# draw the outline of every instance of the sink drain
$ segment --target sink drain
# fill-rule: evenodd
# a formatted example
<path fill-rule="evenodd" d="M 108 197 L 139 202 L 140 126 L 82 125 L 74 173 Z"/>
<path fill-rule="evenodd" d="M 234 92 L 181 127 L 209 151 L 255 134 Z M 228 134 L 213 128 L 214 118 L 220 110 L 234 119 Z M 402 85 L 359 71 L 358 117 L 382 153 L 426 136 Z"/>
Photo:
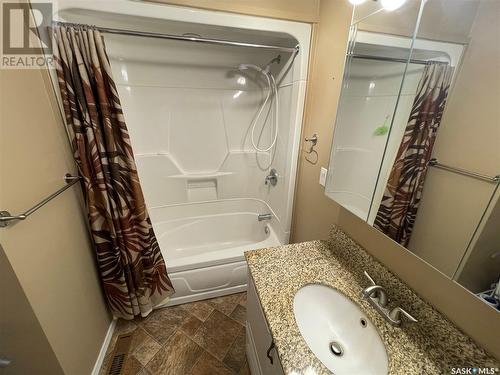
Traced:
<path fill-rule="evenodd" d="M 343 356 L 344 352 L 344 350 L 341 344 L 337 342 L 333 341 L 331 343 L 330 341 L 329 348 L 331 353 L 336 356 L 339 357 Z"/>

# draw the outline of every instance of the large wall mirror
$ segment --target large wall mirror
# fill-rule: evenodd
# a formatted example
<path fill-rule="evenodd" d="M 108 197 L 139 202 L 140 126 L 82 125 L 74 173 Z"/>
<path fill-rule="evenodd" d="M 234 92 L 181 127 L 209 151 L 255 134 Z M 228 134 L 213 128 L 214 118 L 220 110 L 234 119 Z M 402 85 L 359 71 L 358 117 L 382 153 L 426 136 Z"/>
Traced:
<path fill-rule="evenodd" d="M 499 309 L 500 239 L 500 0 L 352 0 L 356 5 L 352 22 L 341 97 L 336 121 L 327 182 L 325 191 L 328 196 L 404 247 L 468 289 L 494 308 Z"/>

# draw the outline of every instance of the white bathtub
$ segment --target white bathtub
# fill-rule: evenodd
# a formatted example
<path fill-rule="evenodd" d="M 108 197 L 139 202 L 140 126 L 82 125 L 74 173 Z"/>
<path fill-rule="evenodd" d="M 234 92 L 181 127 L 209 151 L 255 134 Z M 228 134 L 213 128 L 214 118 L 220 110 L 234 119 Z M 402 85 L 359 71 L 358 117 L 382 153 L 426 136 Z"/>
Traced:
<path fill-rule="evenodd" d="M 258 214 L 272 213 L 267 203 L 254 199 L 234 199 L 229 200 L 195 203 L 161 207 L 151 209 L 150 214 L 159 245 L 167 264 L 168 271 L 176 292 L 167 305 L 173 305 L 242 291 L 246 289 L 247 268 L 244 258 L 244 252 L 249 250 L 282 245 L 273 229 L 276 224 L 276 219 L 258 222 Z"/>

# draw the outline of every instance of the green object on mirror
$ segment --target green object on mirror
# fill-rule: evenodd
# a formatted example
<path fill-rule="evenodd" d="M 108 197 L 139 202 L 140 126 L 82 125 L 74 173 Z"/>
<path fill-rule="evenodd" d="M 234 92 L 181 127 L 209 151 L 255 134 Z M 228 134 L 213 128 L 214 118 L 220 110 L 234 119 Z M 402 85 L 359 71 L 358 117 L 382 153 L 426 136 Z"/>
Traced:
<path fill-rule="evenodd" d="M 389 130 L 389 128 L 387 125 L 387 123 L 390 117 L 390 115 L 387 115 L 385 119 L 384 123 L 376 128 L 373 134 L 375 136 L 381 136 L 387 134 Z"/>

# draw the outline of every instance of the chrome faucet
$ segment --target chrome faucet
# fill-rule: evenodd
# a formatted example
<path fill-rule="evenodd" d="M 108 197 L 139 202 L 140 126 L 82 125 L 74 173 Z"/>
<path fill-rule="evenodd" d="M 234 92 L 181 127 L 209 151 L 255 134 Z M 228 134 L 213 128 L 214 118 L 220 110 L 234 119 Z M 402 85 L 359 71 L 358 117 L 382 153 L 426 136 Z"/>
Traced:
<path fill-rule="evenodd" d="M 274 169 L 271 169 L 269 174 L 265 177 L 265 184 L 267 185 L 269 184 L 273 186 L 276 186 L 278 179 L 278 175 L 276 169 L 272 168 Z"/>
<path fill-rule="evenodd" d="M 364 275 L 370 280 L 371 285 L 367 287 L 362 291 L 361 295 L 381 314 L 383 318 L 391 324 L 397 326 L 401 325 L 401 317 L 402 315 L 410 321 L 415 322 L 419 321 L 411 315 L 400 307 L 396 307 L 391 310 L 387 307 L 388 300 L 386 290 L 381 286 L 376 284 L 369 274 L 364 270 Z"/>
<path fill-rule="evenodd" d="M 258 217 L 258 221 L 270 220 L 274 217 L 273 216 L 271 213 L 268 213 L 264 214 L 259 214 Z"/>
<path fill-rule="evenodd" d="M 369 298 L 373 298 L 378 300 L 378 304 L 382 307 L 386 306 L 388 301 L 387 296 L 385 290 L 382 286 L 376 285 L 371 285 L 363 290 L 362 294 L 365 299 Z"/>

